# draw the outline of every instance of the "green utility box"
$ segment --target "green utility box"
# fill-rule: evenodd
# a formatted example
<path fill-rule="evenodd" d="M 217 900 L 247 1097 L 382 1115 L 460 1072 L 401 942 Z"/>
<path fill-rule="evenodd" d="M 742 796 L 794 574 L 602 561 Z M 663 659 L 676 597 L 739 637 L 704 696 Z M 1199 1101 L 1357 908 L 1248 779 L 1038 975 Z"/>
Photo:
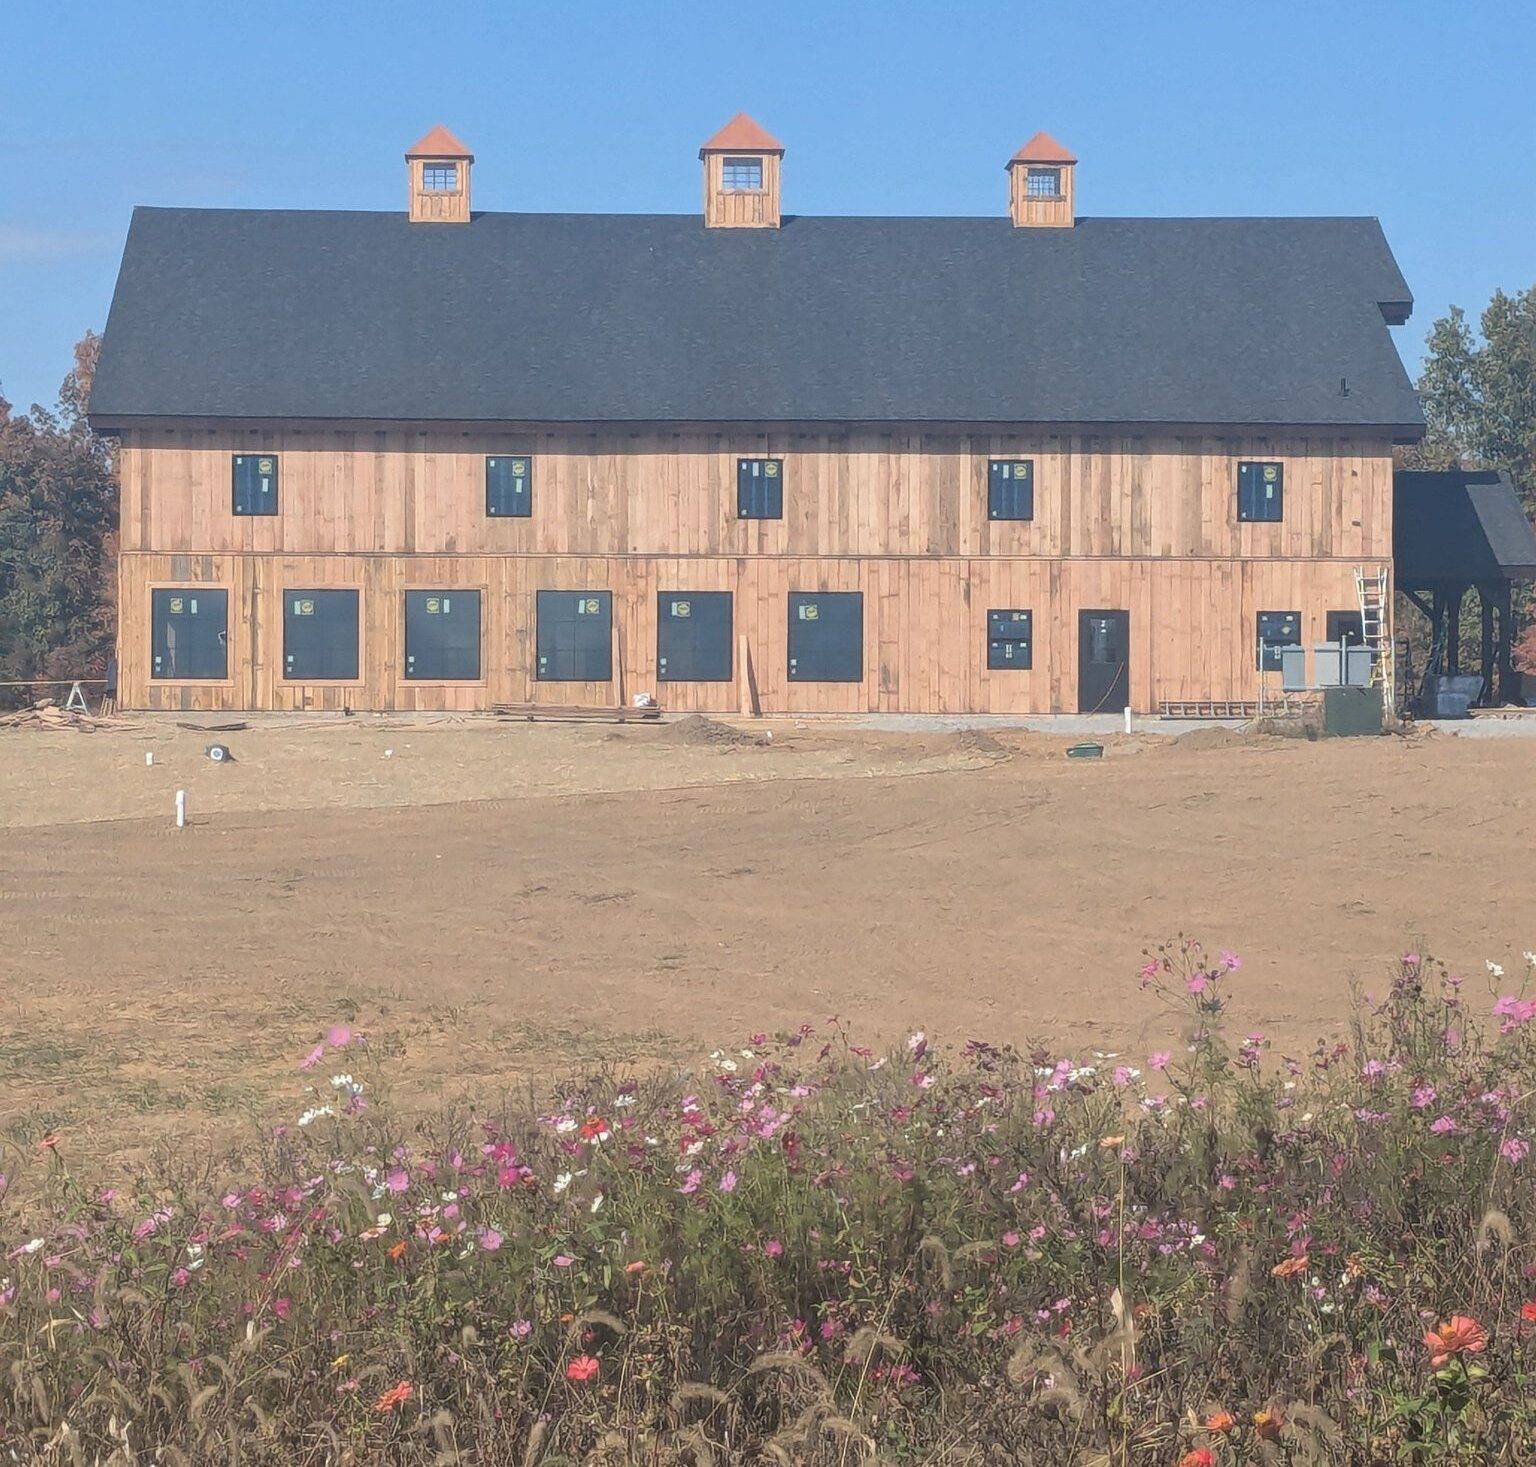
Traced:
<path fill-rule="evenodd" d="M 1368 687 L 1328 687 L 1323 690 L 1323 736 L 1350 736 L 1379 735 L 1383 732 L 1384 714 L 1383 688 L 1379 684 Z"/>

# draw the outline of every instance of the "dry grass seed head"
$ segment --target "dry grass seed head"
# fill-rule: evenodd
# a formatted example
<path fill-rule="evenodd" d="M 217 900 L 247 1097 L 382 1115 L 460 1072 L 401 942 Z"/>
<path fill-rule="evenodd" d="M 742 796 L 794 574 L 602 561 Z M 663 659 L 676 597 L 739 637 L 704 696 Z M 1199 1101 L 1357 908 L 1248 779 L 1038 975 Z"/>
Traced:
<path fill-rule="evenodd" d="M 864 1326 L 854 1333 L 847 1343 L 844 1354 L 845 1361 L 865 1365 L 871 1364 L 877 1355 L 884 1355 L 890 1358 L 899 1358 L 907 1352 L 905 1343 L 892 1335 L 881 1332 L 870 1326 Z"/>
<path fill-rule="evenodd" d="M 1477 1248 L 1480 1253 L 1488 1252 L 1496 1241 L 1505 1249 L 1509 1248 L 1514 1240 L 1514 1230 L 1508 1215 L 1499 1209 L 1491 1208 L 1485 1212 L 1479 1224 L 1477 1234 Z"/>
<path fill-rule="evenodd" d="M 941 1239 L 933 1235 L 927 1235 L 920 1241 L 916 1254 L 917 1271 L 920 1278 L 937 1283 L 943 1291 L 948 1292 L 953 1285 L 953 1271 L 949 1251 Z"/>

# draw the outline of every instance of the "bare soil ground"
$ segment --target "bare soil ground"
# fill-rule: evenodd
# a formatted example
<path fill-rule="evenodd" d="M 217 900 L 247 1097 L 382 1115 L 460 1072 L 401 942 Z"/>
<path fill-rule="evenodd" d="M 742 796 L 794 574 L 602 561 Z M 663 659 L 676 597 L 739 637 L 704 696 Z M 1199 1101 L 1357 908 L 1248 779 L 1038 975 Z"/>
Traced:
<path fill-rule="evenodd" d="M 1345 1019 L 1352 976 L 1378 991 L 1392 955 L 1421 942 L 1471 976 L 1471 1001 L 1482 1001 L 1485 958 L 1509 964 L 1536 944 L 1536 761 L 1528 741 L 1421 738 L 1312 742 L 1208 730 L 1181 739 L 1111 737 L 1102 762 L 1067 761 L 1064 738 L 1021 732 L 881 734 L 830 726 L 535 726 L 449 719 L 438 722 L 267 723 L 224 735 L 184 731 L 165 719 L 98 734 L 16 731 L 0 737 L 0 1138 L 25 1145 L 51 1129 L 80 1151 L 115 1151 L 125 1164 L 154 1141 L 231 1130 L 243 1114 L 292 1117 L 303 1083 L 295 1062 L 328 1021 L 350 1017 L 388 1054 L 396 1092 L 412 1103 L 486 1093 L 604 1061 L 630 1066 L 686 1059 L 745 1034 L 840 1016 L 876 1043 L 920 1025 L 934 1034 L 1146 1054 L 1175 1032 L 1134 980 L 1143 947 L 1182 930 L 1244 954 L 1236 1019 L 1298 1054 Z M 192 825 L 178 833 L 170 819 L 174 789 L 189 789 Z M 235 762 L 215 766 L 202 752 L 216 738 L 231 745 Z"/>

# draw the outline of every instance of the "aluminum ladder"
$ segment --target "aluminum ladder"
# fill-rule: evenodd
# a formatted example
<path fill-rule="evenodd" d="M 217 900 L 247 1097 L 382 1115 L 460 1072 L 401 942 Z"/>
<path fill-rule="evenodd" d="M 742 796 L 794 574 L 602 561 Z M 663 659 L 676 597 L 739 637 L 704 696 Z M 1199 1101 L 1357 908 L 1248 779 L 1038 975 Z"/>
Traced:
<path fill-rule="evenodd" d="M 1382 685 L 1384 706 L 1389 715 L 1396 712 L 1395 646 L 1392 635 L 1390 569 L 1384 565 L 1375 569 L 1358 565 L 1354 573 L 1361 618 L 1363 642 L 1372 652 L 1371 685 Z"/>

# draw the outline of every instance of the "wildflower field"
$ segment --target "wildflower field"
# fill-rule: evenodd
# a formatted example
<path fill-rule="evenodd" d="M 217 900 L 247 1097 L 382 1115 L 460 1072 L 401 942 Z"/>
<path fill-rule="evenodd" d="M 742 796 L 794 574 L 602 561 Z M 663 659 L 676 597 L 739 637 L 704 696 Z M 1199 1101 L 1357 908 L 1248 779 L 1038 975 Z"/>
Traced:
<path fill-rule="evenodd" d="M 486 1111 L 409 1116 L 393 1109 L 379 1047 L 345 1024 L 296 1048 L 292 1120 L 230 1156 L 188 1156 L 114 1189 L 69 1136 L 5 1154 L 0 1223 L 0 1457 L 58 1463 L 956 1463 L 1135 1464 L 1498 1462 L 1536 1459 L 1536 1207 L 1531 1186 L 1536 1003 L 1531 956 L 1461 978 L 1410 952 L 1359 1007 L 1350 1039 L 1289 1057 L 1228 1025 L 1241 963 L 1183 939 L 1149 954 L 1139 982 L 1168 1001 L 1167 1047 L 1147 1056 L 1023 1054 L 975 1039 L 950 1048 L 915 1034 L 890 1054 L 874 1055 L 835 1021 L 745 1039 L 684 1076 L 597 1075 Z"/>

